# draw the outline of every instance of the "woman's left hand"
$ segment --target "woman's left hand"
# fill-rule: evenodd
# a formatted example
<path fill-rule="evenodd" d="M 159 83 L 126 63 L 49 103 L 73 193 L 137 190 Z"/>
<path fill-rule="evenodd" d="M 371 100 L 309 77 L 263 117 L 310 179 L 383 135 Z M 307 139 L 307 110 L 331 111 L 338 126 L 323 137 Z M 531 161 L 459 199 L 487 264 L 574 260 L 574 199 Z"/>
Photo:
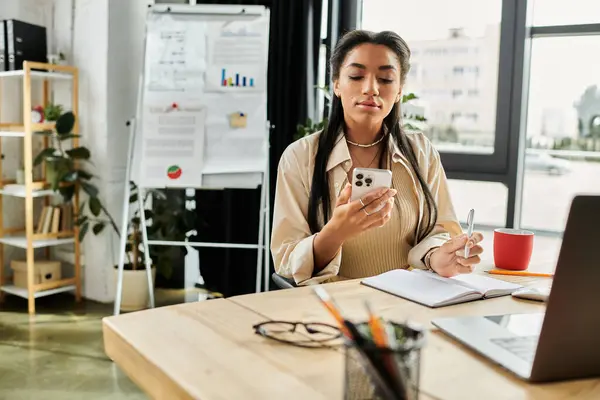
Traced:
<path fill-rule="evenodd" d="M 479 255 L 483 252 L 483 248 L 479 244 L 483 239 L 483 235 L 479 232 L 474 232 L 470 240 L 466 234 L 461 235 L 449 240 L 432 253 L 430 259 L 430 267 L 439 275 L 445 277 L 451 277 L 459 274 L 472 273 L 475 265 L 479 263 L 480 259 Z M 469 257 L 465 258 L 464 248 L 468 241 Z"/>

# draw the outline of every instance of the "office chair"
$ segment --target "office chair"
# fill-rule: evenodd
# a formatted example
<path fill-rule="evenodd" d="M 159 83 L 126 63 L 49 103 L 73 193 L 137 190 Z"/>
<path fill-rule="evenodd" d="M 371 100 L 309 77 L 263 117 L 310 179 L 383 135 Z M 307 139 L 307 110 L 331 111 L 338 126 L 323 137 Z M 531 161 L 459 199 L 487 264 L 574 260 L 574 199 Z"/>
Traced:
<path fill-rule="evenodd" d="M 272 274 L 272 279 L 278 288 L 283 289 L 295 288 L 297 286 L 293 278 L 287 278 L 275 273 Z"/>

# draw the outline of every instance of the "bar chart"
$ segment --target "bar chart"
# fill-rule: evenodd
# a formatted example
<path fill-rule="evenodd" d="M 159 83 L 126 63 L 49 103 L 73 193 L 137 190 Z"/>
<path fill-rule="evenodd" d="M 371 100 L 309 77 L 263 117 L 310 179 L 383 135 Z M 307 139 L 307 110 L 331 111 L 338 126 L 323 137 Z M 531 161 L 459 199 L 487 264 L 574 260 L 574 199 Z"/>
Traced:
<path fill-rule="evenodd" d="M 221 68 L 221 87 L 245 87 L 254 88 L 254 77 L 244 75 L 238 72 L 228 74 L 227 68 Z"/>

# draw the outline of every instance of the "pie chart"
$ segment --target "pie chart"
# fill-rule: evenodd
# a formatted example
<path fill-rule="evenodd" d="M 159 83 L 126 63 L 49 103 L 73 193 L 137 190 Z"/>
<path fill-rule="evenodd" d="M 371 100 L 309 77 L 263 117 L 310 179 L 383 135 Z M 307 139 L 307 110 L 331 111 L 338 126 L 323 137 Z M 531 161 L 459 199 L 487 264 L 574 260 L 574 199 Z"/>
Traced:
<path fill-rule="evenodd" d="M 179 166 L 175 165 L 171 166 L 170 166 L 167 171 L 167 174 L 170 179 L 177 179 L 181 176 L 182 172 L 181 168 Z"/>

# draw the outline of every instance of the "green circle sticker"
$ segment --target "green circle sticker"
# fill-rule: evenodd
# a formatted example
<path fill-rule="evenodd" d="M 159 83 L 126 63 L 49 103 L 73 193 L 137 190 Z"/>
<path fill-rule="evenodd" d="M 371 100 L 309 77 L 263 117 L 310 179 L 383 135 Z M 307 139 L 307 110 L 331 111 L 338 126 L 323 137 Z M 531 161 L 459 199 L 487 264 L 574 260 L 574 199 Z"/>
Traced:
<path fill-rule="evenodd" d="M 176 165 L 173 165 L 169 167 L 167 171 L 167 174 L 170 179 L 177 179 L 181 176 L 182 172 L 181 168 L 180 167 Z"/>

